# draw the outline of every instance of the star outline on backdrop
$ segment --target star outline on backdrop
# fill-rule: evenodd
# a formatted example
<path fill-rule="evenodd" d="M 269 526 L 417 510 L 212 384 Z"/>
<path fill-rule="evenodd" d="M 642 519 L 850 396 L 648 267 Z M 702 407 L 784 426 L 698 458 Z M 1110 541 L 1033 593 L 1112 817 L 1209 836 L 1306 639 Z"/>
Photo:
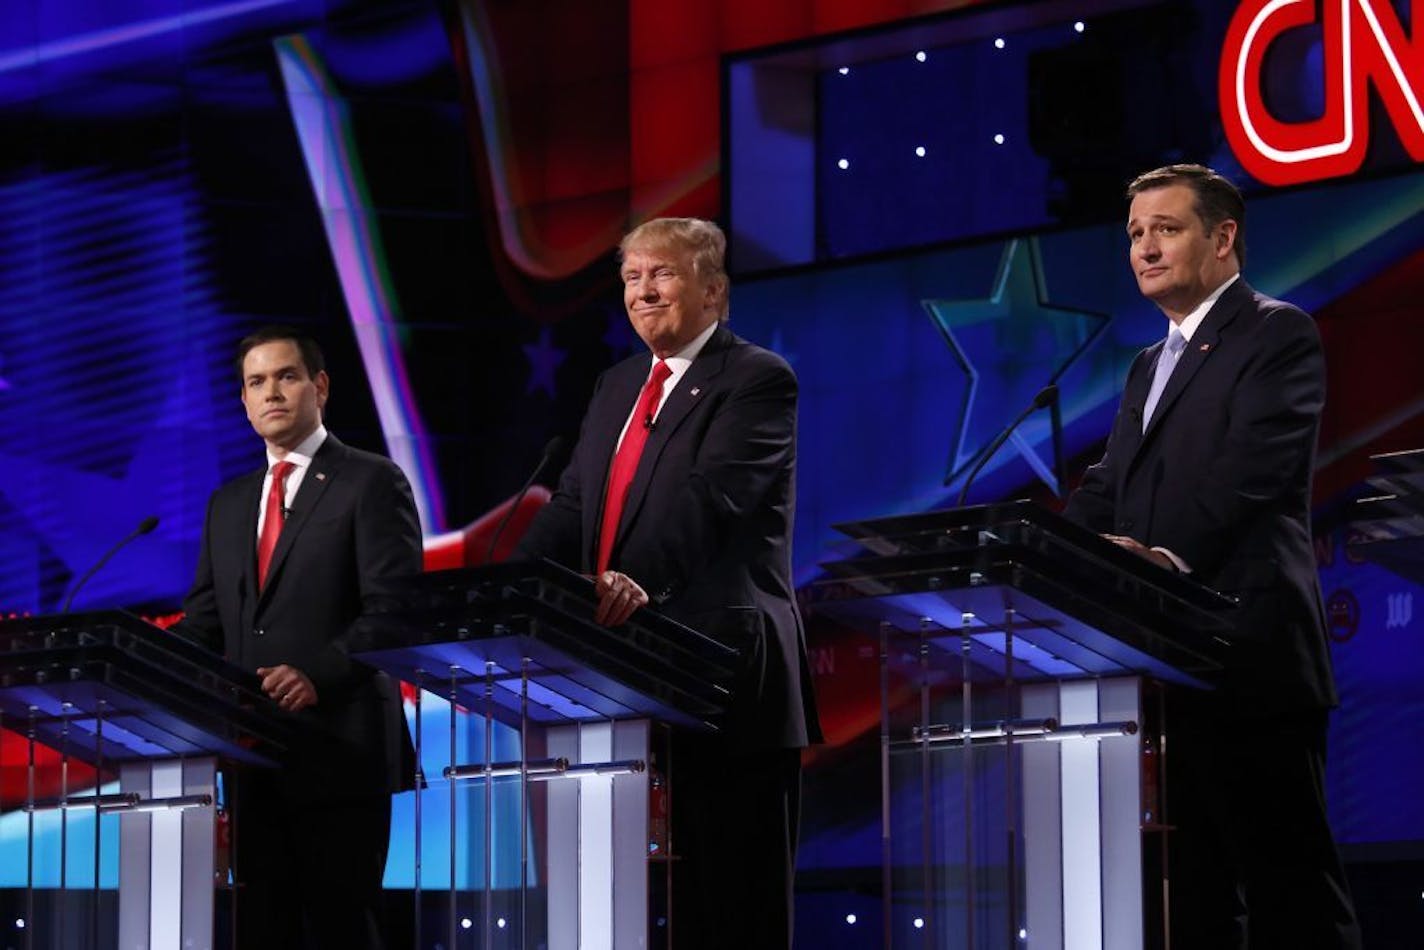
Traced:
<path fill-rule="evenodd" d="M 523 344 L 521 347 L 529 363 L 530 370 L 525 389 L 526 396 L 542 390 L 552 399 L 557 397 L 556 373 L 559 367 L 567 358 L 568 352 L 554 345 L 551 328 L 545 327 L 540 330 L 538 341 L 531 344 Z"/>
<path fill-rule="evenodd" d="M 1047 332 L 1057 337 L 1052 358 L 1056 365 L 1051 375 L 1029 391 L 1021 384 L 1008 383 L 1016 398 L 1023 390 L 1023 399 L 999 400 L 988 410 L 1003 414 L 994 427 L 994 435 L 1010 422 L 1016 412 L 1029 405 L 1041 386 L 1058 382 L 1066 372 L 1106 330 L 1112 318 L 1108 313 L 1050 303 L 1037 237 L 1011 239 L 1003 251 L 989 297 L 951 300 L 940 298 L 921 299 L 921 303 L 943 337 L 955 363 L 967 380 L 956 421 L 943 484 L 948 486 L 968 471 L 993 441 L 993 434 L 967 452 L 971 424 L 980 408 L 980 391 L 992 358 L 1014 350 L 1004 346 L 1005 329 L 1010 336 L 1038 337 Z M 1064 486 L 1058 486 L 1051 459 L 1045 460 L 1027 438 L 1017 431 L 1009 440 L 1040 479 L 1060 496 Z M 993 321 L 1004 321 L 991 350 L 978 354 L 955 333 L 955 327 L 964 328 Z M 1077 321 L 1076 326 L 1064 326 L 1064 320 Z"/>

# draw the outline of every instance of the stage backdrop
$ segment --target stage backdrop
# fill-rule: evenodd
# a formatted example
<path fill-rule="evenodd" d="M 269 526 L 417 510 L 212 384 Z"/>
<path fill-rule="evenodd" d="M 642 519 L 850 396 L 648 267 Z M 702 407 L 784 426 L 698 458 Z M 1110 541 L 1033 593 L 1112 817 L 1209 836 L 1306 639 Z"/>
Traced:
<path fill-rule="evenodd" d="M 733 236 L 732 327 L 790 359 L 803 383 L 795 555 L 799 583 L 815 578 L 838 520 L 947 506 L 983 445 L 1050 379 L 1060 383 L 1073 474 L 1096 458 L 1132 354 L 1165 333 L 1164 319 L 1138 297 L 1126 261 L 1121 184 L 1135 172 L 1167 160 L 1203 160 L 1238 178 L 1249 191 L 1250 280 L 1315 312 L 1329 349 L 1330 394 L 1317 481 L 1319 554 L 1333 621 L 1343 706 L 1334 721 L 1329 787 L 1334 825 L 1353 857 L 1416 852 L 1424 833 L 1424 768 L 1406 751 L 1424 741 L 1420 587 L 1357 558 L 1346 510 L 1375 451 L 1424 445 L 1420 376 L 1424 182 L 1400 104 L 1410 101 L 1384 50 L 1406 33 L 1389 5 L 1374 3 L 1383 33 L 1356 24 L 1356 75 L 1341 75 L 1338 29 L 1312 21 L 1279 33 L 1268 61 L 1240 47 L 1243 28 L 1264 4 L 1132 2 L 979 4 L 858 0 L 578 2 L 179 0 L 83 5 L 20 1 L 0 6 L 0 611 L 56 611 L 77 576 L 148 514 L 162 520 L 81 592 L 76 607 L 126 606 L 156 618 L 173 614 L 192 575 L 206 498 L 217 485 L 262 463 L 260 446 L 241 413 L 231 345 L 256 323 L 286 320 L 319 332 L 333 365 L 328 424 L 348 442 L 392 454 L 415 484 L 427 539 L 461 529 L 508 500 L 553 434 L 573 435 L 597 372 L 638 348 L 621 311 L 612 248 L 628 224 L 664 212 L 719 217 Z M 818 618 L 811 604 L 812 649 L 830 742 L 810 753 L 802 886 L 841 895 L 879 878 L 875 667 L 866 637 Z M 1027 494 L 1055 504 L 1044 420 L 1034 418 L 983 473 L 974 500 Z M 0 886 L 21 886 L 23 746 L 9 733 L 0 747 Z M 1270 164 L 1291 132 L 1308 146 L 1349 102 L 1354 110 L 1345 164 Z M 407 887 L 414 828 L 402 801 L 388 882 Z M 478 840 L 467 839 L 455 868 L 462 886 L 479 886 Z M 56 882 L 58 837 L 45 838 L 38 882 Z M 461 754 L 481 757 L 482 730 L 461 731 Z M 88 881 L 79 845 L 69 864 L 74 881 Z M 447 712 L 432 704 L 426 735 L 438 733 Z"/>

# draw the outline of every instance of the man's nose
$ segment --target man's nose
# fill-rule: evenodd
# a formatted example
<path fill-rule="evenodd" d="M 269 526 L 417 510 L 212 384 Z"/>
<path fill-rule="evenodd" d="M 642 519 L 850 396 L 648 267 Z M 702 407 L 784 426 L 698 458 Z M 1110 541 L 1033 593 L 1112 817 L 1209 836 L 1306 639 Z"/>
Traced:
<path fill-rule="evenodd" d="M 265 384 L 264 400 L 273 401 L 280 401 L 282 398 L 282 391 L 278 381 L 274 379 Z"/>

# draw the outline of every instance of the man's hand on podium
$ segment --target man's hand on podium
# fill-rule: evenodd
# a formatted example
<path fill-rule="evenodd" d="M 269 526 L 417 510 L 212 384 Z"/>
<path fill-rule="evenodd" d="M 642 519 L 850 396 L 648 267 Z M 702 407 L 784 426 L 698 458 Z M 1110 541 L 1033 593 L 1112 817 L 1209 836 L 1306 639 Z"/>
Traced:
<path fill-rule="evenodd" d="M 301 670 L 286 664 L 282 664 L 275 667 L 260 667 L 256 672 L 262 679 L 261 686 L 265 693 L 276 702 L 283 710 L 294 713 L 317 704 L 318 698 L 316 690 L 310 679 Z"/>
<path fill-rule="evenodd" d="M 627 575 L 609 570 L 595 577 L 595 591 L 599 598 L 594 618 L 595 622 L 608 627 L 615 627 L 626 621 L 636 610 L 649 602 L 649 597 L 640 585 Z"/>
<path fill-rule="evenodd" d="M 1173 572 L 1179 572 L 1177 564 L 1164 552 L 1155 548 L 1149 548 L 1131 537 L 1103 534 L 1104 538 L 1131 552 L 1136 554 L 1164 569 Z"/>

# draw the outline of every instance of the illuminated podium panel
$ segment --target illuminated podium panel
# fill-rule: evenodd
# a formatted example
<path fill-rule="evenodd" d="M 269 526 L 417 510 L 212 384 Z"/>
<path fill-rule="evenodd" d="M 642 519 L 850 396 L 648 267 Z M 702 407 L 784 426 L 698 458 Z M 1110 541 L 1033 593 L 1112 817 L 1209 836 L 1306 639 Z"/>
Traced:
<path fill-rule="evenodd" d="M 885 946 L 1085 948 L 1139 948 L 1160 943 L 1162 851 L 1160 707 L 1151 701 L 1156 683 L 1203 689 L 1232 657 L 1227 639 L 1231 601 L 1183 576 L 1173 575 L 1031 503 L 1017 502 L 838 525 L 854 543 L 846 557 L 823 564 L 827 577 L 812 587 L 812 608 L 875 634 L 881 658 L 882 837 Z"/>
<path fill-rule="evenodd" d="M 483 891 L 468 913 L 460 912 L 452 878 L 448 918 L 430 935 L 417 912 L 416 946 L 638 948 L 664 946 L 677 920 L 666 899 L 677 844 L 670 840 L 668 802 L 666 724 L 703 731 L 717 731 L 730 703 L 737 652 L 645 607 L 612 630 L 595 623 L 593 581 L 549 562 L 496 565 L 418 575 L 399 587 L 394 608 L 366 621 L 357 657 L 467 712 L 466 722 L 485 730 L 484 761 L 458 761 L 457 716 L 451 716 L 448 737 L 415 736 L 420 762 L 433 741 L 449 747 L 440 778 L 449 784 L 449 849 L 462 840 L 481 841 Z M 494 844 L 517 837 L 517 884 L 496 888 Z M 457 820 L 454 786 L 472 782 L 481 800 L 462 828 Z M 496 723 L 517 734 L 515 755 L 496 758 Z M 414 856 L 418 906 L 424 856 L 419 835 Z"/>
<path fill-rule="evenodd" d="M 302 739 L 292 720 L 261 694 L 258 680 L 210 653 L 122 611 L 14 619 L 0 622 L 0 726 L 27 739 L 26 793 L 22 801 L 4 803 L 10 818 L 22 814 L 27 845 L 26 947 L 110 945 L 115 923 L 101 912 L 99 868 L 104 815 L 118 813 L 119 881 L 117 947 L 198 950 L 214 946 L 214 887 L 226 885 L 226 873 L 218 880 L 215 828 L 218 760 L 259 767 L 276 765 Z M 51 916 L 35 919 L 36 891 L 34 880 L 36 820 L 57 814 L 60 823 L 60 898 L 71 881 L 64 864 L 73 847 L 68 834 L 72 814 L 91 827 L 93 872 L 87 888 L 93 891 L 82 913 L 68 912 L 62 898 Z M 80 791 L 69 788 L 70 763 L 83 763 L 95 769 L 94 787 Z M 104 790 L 103 776 L 117 771 L 118 791 Z M 52 764 L 42 772 L 37 766 L 37 751 Z M 39 794 L 57 772 L 58 787 Z"/>

